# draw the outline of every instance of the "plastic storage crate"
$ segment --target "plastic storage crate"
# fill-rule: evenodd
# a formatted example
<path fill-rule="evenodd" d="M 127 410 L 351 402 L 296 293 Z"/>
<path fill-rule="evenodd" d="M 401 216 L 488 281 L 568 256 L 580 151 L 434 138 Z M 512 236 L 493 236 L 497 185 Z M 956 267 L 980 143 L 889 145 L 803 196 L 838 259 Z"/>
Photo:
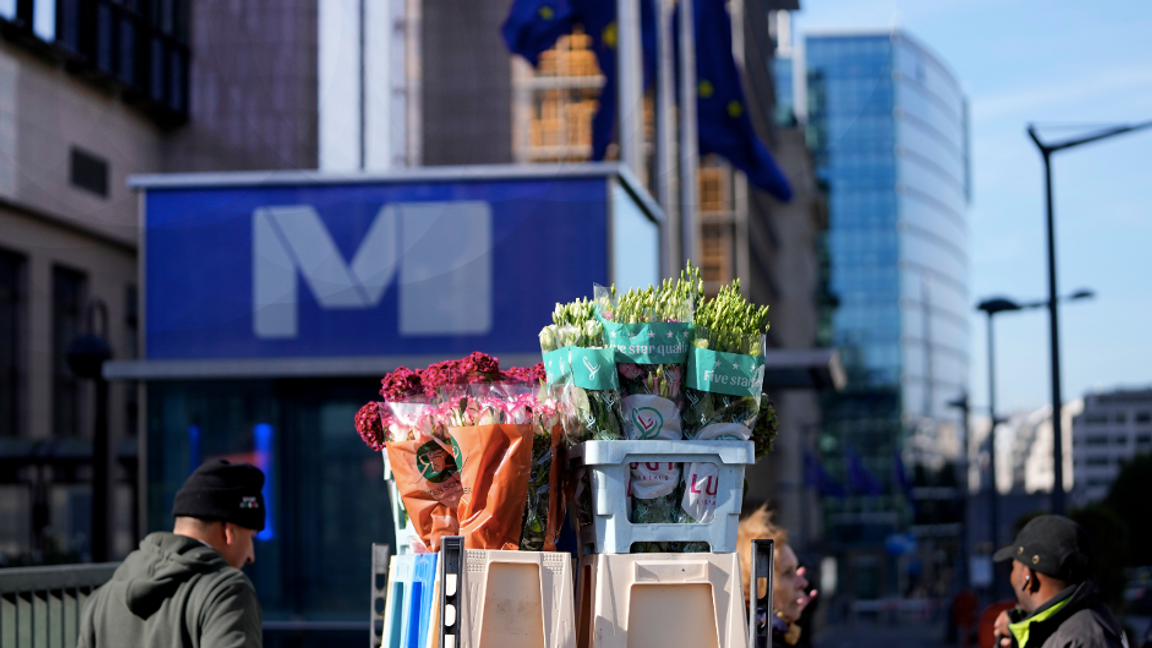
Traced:
<path fill-rule="evenodd" d="M 755 463 L 754 444 L 750 441 L 676 441 L 640 440 L 636 441 L 589 441 L 570 448 L 568 455 L 574 468 L 586 467 L 591 497 L 593 523 L 580 529 L 580 554 L 596 553 L 619 554 L 629 553 L 634 542 L 706 542 L 714 553 L 732 553 L 736 551 L 738 521 L 741 510 L 745 466 Z M 672 462 L 679 463 L 708 462 L 716 464 L 718 469 L 717 501 L 712 522 L 685 524 L 634 524 L 629 521 L 630 505 L 626 488 L 630 465 L 634 462 Z"/>
<path fill-rule="evenodd" d="M 577 647 L 582 648 L 667 648 L 671 646 L 691 646 L 695 648 L 748 648 L 749 636 L 739 557 L 736 553 L 713 554 L 705 553 L 684 554 L 654 553 L 618 555 L 609 554 L 587 555 L 579 560 Z"/>
<path fill-rule="evenodd" d="M 380 638 L 382 648 L 427 648 L 429 640 L 434 599 L 434 583 L 437 572 L 438 554 L 407 554 L 392 557 L 389 565 L 388 584 L 382 631 Z"/>
<path fill-rule="evenodd" d="M 573 598 L 572 558 L 569 553 L 489 550 L 464 550 L 461 535 L 441 538 L 439 586 L 438 590 L 439 648 L 575 648 L 576 644 Z"/>
<path fill-rule="evenodd" d="M 386 448 L 382 452 L 384 467 L 384 478 L 388 486 L 392 517 L 394 522 L 396 555 L 404 555 L 413 553 L 413 545 L 421 544 L 411 525 L 401 497 L 397 490 L 390 466 Z"/>

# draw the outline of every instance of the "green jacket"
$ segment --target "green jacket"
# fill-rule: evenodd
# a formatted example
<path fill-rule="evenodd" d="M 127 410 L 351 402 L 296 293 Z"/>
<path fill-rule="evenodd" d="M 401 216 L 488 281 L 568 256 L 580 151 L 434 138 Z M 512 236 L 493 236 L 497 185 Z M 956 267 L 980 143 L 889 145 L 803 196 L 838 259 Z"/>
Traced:
<path fill-rule="evenodd" d="M 195 539 L 166 532 L 149 534 L 115 572 L 111 580 L 91 594 L 83 609 L 78 648 L 134 647 L 161 648 L 221 648 L 262 646 L 262 612 L 251 581 L 241 571 L 230 566 L 217 551 Z"/>
<path fill-rule="evenodd" d="M 1127 648 L 1127 642 L 1119 623 L 1109 609 L 1099 601 L 1098 591 L 1091 580 L 1067 588 L 1028 616 L 1018 609 L 1011 611 L 1009 628 L 1014 648 Z"/>

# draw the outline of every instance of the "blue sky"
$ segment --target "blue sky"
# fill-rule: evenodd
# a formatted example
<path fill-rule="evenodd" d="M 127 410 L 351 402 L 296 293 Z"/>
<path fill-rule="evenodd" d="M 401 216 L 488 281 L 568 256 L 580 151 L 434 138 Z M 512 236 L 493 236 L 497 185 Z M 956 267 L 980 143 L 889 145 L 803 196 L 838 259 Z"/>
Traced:
<path fill-rule="evenodd" d="M 1047 297 L 1042 159 L 1025 133 L 1027 123 L 1088 124 L 1084 129 L 1045 130 L 1048 140 L 1080 135 L 1100 124 L 1152 122 L 1152 2 L 1141 0 L 1091 3 L 1051 0 L 803 0 L 794 23 L 801 37 L 807 28 L 898 26 L 934 51 L 955 74 L 970 100 L 973 198 L 969 211 L 970 253 L 969 283 L 973 304 L 987 296 L 1006 295 L 1023 302 Z M 1062 306 L 1060 319 L 1063 390 L 1066 401 L 1097 389 L 1152 385 L 1152 172 L 1152 129 L 1055 154 L 1053 166 L 1057 239 L 1058 286 L 1064 295 L 1084 286 L 1096 290 L 1098 298 Z M 1001 412 L 1039 407 L 1049 402 L 1048 320 L 1045 309 L 998 315 L 996 321 L 998 408 Z M 970 330 L 970 386 L 973 404 L 986 407 L 988 395 L 984 315 L 973 312 Z"/>

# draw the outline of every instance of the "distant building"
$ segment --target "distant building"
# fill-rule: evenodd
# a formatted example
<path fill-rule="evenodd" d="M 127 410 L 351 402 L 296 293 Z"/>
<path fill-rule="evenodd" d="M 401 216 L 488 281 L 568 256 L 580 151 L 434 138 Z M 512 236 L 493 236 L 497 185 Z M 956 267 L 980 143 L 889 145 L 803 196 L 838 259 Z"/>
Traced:
<path fill-rule="evenodd" d="M 1123 463 L 1140 454 L 1152 453 L 1152 389 L 1139 390 L 1123 390 L 1087 395 L 1084 399 L 1083 411 L 1073 418 L 1071 427 L 1074 483 L 1073 499 L 1079 504 L 1101 500 L 1107 493 Z"/>
<path fill-rule="evenodd" d="M 833 320 L 834 343 L 842 352 L 850 383 L 844 394 L 832 398 L 825 411 L 826 463 L 841 476 L 849 473 L 843 459 L 849 446 L 859 452 L 862 466 L 885 485 L 876 506 L 889 510 L 901 509 L 904 498 L 893 485 L 894 457 L 900 453 L 909 464 L 935 467 L 959 455 L 958 412 L 947 404 L 965 390 L 968 378 L 967 206 L 969 198 L 967 102 L 955 78 L 943 63 L 915 39 L 898 30 L 809 32 L 804 53 L 808 103 L 809 140 L 814 149 L 818 179 L 828 186 L 830 223 L 831 289 L 840 302 Z M 851 498 L 838 512 L 849 513 L 863 506 L 862 498 Z"/>

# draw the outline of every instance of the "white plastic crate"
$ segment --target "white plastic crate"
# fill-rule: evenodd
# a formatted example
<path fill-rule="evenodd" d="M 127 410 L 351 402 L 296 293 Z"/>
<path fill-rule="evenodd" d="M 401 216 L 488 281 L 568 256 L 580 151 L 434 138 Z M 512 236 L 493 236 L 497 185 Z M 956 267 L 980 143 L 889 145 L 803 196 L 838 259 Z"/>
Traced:
<path fill-rule="evenodd" d="M 636 441 L 589 441 L 570 448 L 568 455 L 574 468 L 586 467 L 591 495 L 593 523 L 580 529 L 580 554 L 594 553 L 629 554 L 634 542 L 705 542 L 714 553 L 732 553 L 736 551 L 738 521 L 741 510 L 745 466 L 755 463 L 754 444 L 750 441 L 682 441 L 640 440 Z M 633 462 L 713 463 L 717 465 L 718 479 L 713 519 L 706 523 L 678 524 L 634 524 L 629 521 L 630 504 L 626 489 L 630 467 Z"/>
<path fill-rule="evenodd" d="M 714 554 L 706 553 L 654 553 L 618 555 L 608 554 L 587 555 L 580 559 L 577 592 L 577 648 L 666 648 L 678 646 L 697 648 L 748 648 L 750 637 L 743 591 L 739 555 L 735 553 Z"/>
<path fill-rule="evenodd" d="M 395 533 L 396 555 L 404 555 L 414 553 L 413 546 L 421 544 L 411 525 L 401 497 L 397 490 L 390 466 L 386 448 L 382 452 L 384 467 L 383 475 L 389 490 L 389 497 Z"/>
<path fill-rule="evenodd" d="M 439 648 L 576 648 L 571 554 L 563 552 L 537 552 L 490 550 L 464 550 L 462 536 L 442 538 L 438 594 L 440 630 Z"/>

